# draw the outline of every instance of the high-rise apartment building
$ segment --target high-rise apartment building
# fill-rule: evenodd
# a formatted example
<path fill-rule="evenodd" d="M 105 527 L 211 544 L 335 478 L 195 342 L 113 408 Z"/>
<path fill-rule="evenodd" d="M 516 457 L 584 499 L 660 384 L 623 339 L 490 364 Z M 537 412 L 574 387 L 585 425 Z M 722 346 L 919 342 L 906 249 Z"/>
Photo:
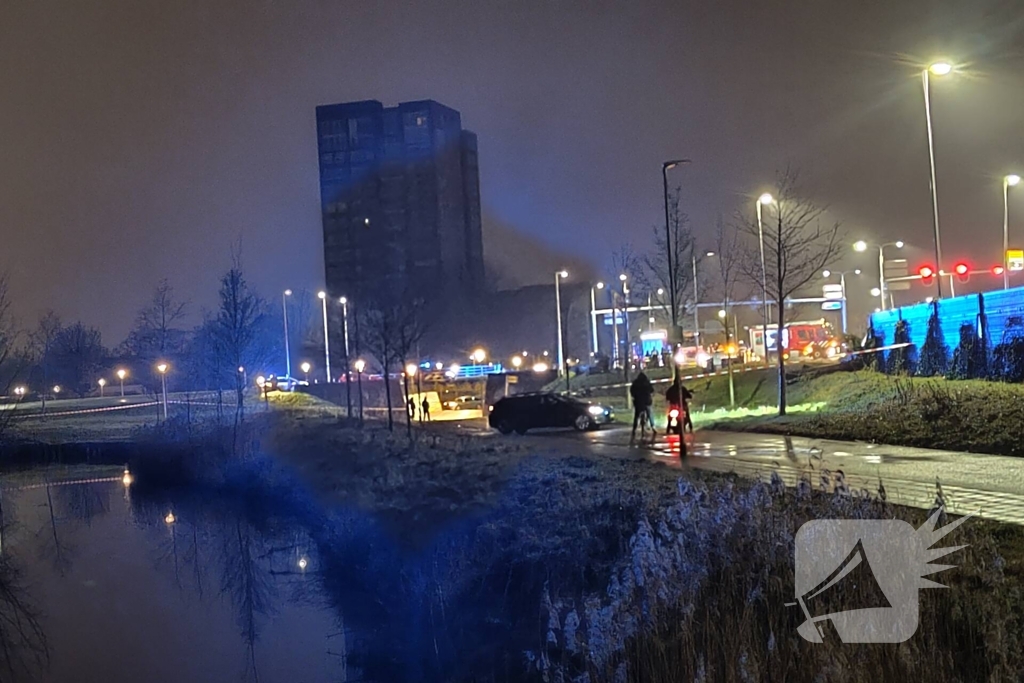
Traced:
<path fill-rule="evenodd" d="M 473 293 L 482 287 L 484 274 L 476 135 L 463 129 L 459 112 L 427 99 L 385 108 L 378 100 L 320 106 L 316 108 L 326 283 L 330 294 L 366 301 L 385 296 L 410 295 L 425 299 L 456 293 Z"/>

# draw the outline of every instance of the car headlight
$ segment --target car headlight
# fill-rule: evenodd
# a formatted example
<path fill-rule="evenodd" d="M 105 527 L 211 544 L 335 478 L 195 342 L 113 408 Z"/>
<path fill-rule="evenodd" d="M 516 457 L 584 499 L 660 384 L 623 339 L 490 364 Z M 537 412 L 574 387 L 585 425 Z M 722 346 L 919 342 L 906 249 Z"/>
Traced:
<path fill-rule="evenodd" d="M 605 411 L 603 407 L 594 405 L 588 407 L 588 412 L 592 415 L 598 416 L 603 415 Z"/>

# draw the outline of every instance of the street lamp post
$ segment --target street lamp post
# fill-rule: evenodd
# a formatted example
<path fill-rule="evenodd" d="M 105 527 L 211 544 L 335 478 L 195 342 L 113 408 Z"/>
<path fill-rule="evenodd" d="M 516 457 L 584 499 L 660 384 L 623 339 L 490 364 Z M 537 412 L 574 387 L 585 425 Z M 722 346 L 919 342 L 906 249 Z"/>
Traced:
<path fill-rule="evenodd" d="M 560 298 L 560 280 L 568 277 L 568 272 L 564 270 L 560 270 L 554 274 L 555 286 L 556 309 L 557 319 L 557 337 L 558 347 L 557 351 L 558 361 L 558 373 L 560 377 L 564 373 L 568 375 L 564 364 L 565 360 L 563 339 L 562 320 L 562 314 Z"/>
<path fill-rule="evenodd" d="M 169 367 L 167 363 L 162 362 L 155 366 L 161 377 L 162 395 L 163 415 L 165 421 L 167 420 L 168 416 L 167 394 L 166 383 L 166 373 Z"/>
<path fill-rule="evenodd" d="M 592 349 L 595 359 L 599 352 L 598 341 L 598 332 L 596 312 L 596 294 L 595 289 L 604 289 L 604 282 L 599 282 L 590 288 L 591 306 L 592 338 Z"/>
<path fill-rule="evenodd" d="M 940 239 L 939 220 L 937 197 L 934 147 L 933 140 L 933 130 L 931 114 L 930 87 L 930 73 L 940 77 L 949 74 L 952 70 L 952 66 L 944 62 L 937 62 L 922 70 L 922 83 L 923 87 L 930 168 L 930 184 L 932 204 L 932 213 L 934 236 L 934 244 L 936 267 L 941 269 L 942 259 Z M 937 298 L 942 299 L 941 278 L 935 278 Z"/>
<path fill-rule="evenodd" d="M 695 346 L 700 348 L 699 313 L 699 290 L 697 277 L 697 266 L 696 251 L 692 252 L 692 270 L 694 289 L 694 313 L 695 335 Z M 716 254 L 711 251 L 707 251 L 704 255 L 710 257 Z"/>
<path fill-rule="evenodd" d="M 1003 184 L 1004 213 L 1003 228 L 1003 256 L 1002 260 L 1003 268 L 1004 290 L 1009 288 L 1009 274 L 1008 251 L 1009 247 L 1008 232 L 1008 188 L 1019 184 L 1021 180 L 1020 176 L 1015 174 L 1011 174 L 1004 177 Z"/>
<path fill-rule="evenodd" d="M 290 351 L 290 346 L 288 326 L 288 320 L 287 297 L 292 294 L 292 289 L 285 289 L 282 294 L 282 301 L 284 328 L 284 342 L 286 361 L 286 376 L 291 380 Z"/>
<path fill-rule="evenodd" d="M 322 311 L 324 334 L 325 371 L 326 375 L 326 381 L 329 385 L 331 381 L 330 356 L 329 347 L 329 333 L 327 307 L 327 295 L 325 291 L 321 291 L 317 294 L 322 303 Z"/>
<path fill-rule="evenodd" d="M 670 313 L 672 326 L 670 343 L 677 343 L 681 342 L 678 328 L 675 274 L 674 269 L 679 264 L 673 264 L 672 256 L 673 252 L 671 230 L 669 214 L 669 201 L 667 173 L 670 169 L 682 164 L 690 164 L 690 159 L 677 159 L 663 162 L 662 167 L 665 222 L 666 240 L 666 260 L 671 309 Z"/>
<path fill-rule="evenodd" d="M 363 424 L 363 402 L 362 381 L 362 377 L 365 367 L 365 361 L 361 359 L 357 359 L 355 363 L 355 367 L 357 374 L 358 403 L 359 411 L 359 421 L 361 427 Z"/>
<path fill-rule="evenodd" d="M 887 307 L 887 292 L 884 269 L 885 264 L 884 251 L 885 247 L 894 247 L 901 250 L 904 246 L 904 242 L 901 239 L 894 242 L 889 242 L 878 245 L 878 257 L 879 279 L 878 295 L 880 298 L 880 309 L 884 311 Z M 853 244 L 854 251 L 863 252 L 867 250 L 869 246 L 864 240 L 860 240 Z"/>
<path fill-rule="evenodd" d="M 100 390 L 100 397 L 102 398 L 104 395 L 104 390 L 106 383 L 106 379 L 102 378 L 98 379 L 98 383 Z"/>
<path fill-rule="evenodd" d="M 300 367 L 304 374 L 304 379 L 308 385 L 308 374 L 311 368 L 311 364 L 308 362 L 303 362 Z"/>
<path fill-rule="evenodd" d="M 629 369 L 632 357 L 632 350 L 630 340 L 630 329 L 628 313 L 630 291 L 627 283 L 628 277 L 624 272 L 618 276 L 621 283 L 623 307 L 624 330 L 625 336 L 624 340 L 626 349 L 625 356 L 623 360 L 624 376 L 626 382 L 629 378 Z"/>
<path fill-rule="evenodd" d="M 121 398 L 124 398 L 124 379 L 127 374 L 126 370 L 122 368 L 117 370 L 116 375 L 118 376 L 120 384 L 120 392 Z"/>
<path fill-rule="evenodd" d="M 348 324 L 348 306 L 346 297 L 341 297 L 340 302 L 342 306 L 343 316 L 343 331 L 346 386 L 346 415 L 350 420 L 352 411 L 351 390 L 351 372 L 349 359 L 350 357 Z"/>
<path fill-rule="evenodd" d="M 762 340 L 764 348 L 764 358 L 765 366 L 769 367 L 767 331 L 769 314 L 767 292 L 764 237 L 763 226 L 762 207 L 771 204 L 774 200 L 771 194 L 765 193 L 760 196 L 755 204 L 757 220 L 760 251 L 760 261 L 762 280 L 762 297 L 763 309 Z M 778 336 L 781 342 L 781 329 Z"/>

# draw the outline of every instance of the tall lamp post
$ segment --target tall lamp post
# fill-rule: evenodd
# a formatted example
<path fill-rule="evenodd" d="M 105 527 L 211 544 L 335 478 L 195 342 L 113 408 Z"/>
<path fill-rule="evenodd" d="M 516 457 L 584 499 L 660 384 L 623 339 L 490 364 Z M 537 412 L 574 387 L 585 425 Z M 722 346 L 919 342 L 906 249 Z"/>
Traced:
<path fill-rule="evenodd" d="M 894 242 L 889 242 L 878 245 L 878 256 L 879 278 L 878 296 L 880 297 L 880 310 L 887 310 L 887 292 L 884 269 L 885 264 L 884 251 L 885 247 L 894 247 L 901 250 L 904 246 L 904 242 L 901 239 Z M 867 250 L 869 246 L 867 242 L 860 240 L 853 244 L 854 251 L 863 252 Z"/>
<path fill-rule="evenodd" d="M 357 359 L 354 365 L 357 373 L 358 404 L 359 410 L 359 417 L 360 427 L 363 423 L 363 403 L 362 380 L 362 375 L 365 369 L 365 361 L 362 359 Z"/>
<path fill-rule="evenodd" d="M 344 351 L 345 365 L 346 387 L 346 415 L 350 420 L 352 411 L 351 390 L 351 381 L 350 356 L 348 324 L 348 311 L 347 298 L 343 296 L 339 299 L 342 306 L 343 318 L 343 329 Z"/>
<path fill-rule="evenodd" d="M 1009 288 L 1009 273 L 1008 252 L 1009 248 L 1008 231 L 1008 188 L 1019 184 L 1021 180 L 1020 176 L 1015 174 L 1011 174 L 1004 177 L 1003 184 L 1004 213 L 1003 228 L 1003 256 L 1002 260 L 1003 268 L 1004 290 Z"/>
<path fill-rule="evenodd" d="M 325 367 L 326 379 L 326 383 L 331 383 L 330 354 L 329 349 L 329 336 L 327 306 L 327 295 L 325 291 L 321 291 L 317 294 L 322 303 L 322 310 L 324 338 Z"/>
<path fill-rule="evenodd" d="M 292 289 L 285 289 L 282 294 L 282 301 L 284 333 L 284 344 L 286 360 L 286 376 L 291 380 L 290 349 L 290 344 L 288 326 L 288 316 L 287 299 L 292 293 Z"/>
<path fill-rule="evenodd" d="M 769 367 L 767 331 L 769 314 L 767 294 L 766 268 L 763 225 L 762 206 L 767 206 L 775 201 L 770 193 L 765 193 L 760 196 L 755 204 L 758 229 L 761 273 L 762 277 L 762 299 L 763 307 L 762 340 L 764 348 L 764 358 L 765 366 Z M 781 329 L 779 333 L 781 341 Z"/>
<path fill-rule="evenodd" d="M 669 200 L 667 172 L 679 165 L 692 163 L 687 159 L 677 159 L 663 162 L 662 167 L 665 222 L 666 240 L 666 261 L 671 310 L 670 314 L 672 328 L 669 341 L 674 344 L 681 342 L 678 325 L 676 290 L 676 280 L 674 268 L 679 264 L 673 264 L 672 256 L 673 252 L 672 237 L 669 214 Z"/>
<path fill-rule="evenodd" d="M 123 368 L 117 370 L 116 375 L 118 376 L 120 384 L 120 392 L 121 398 L 124 398 L 124 379 L 127 375 L 127 371 Z"/>
<path fill-rule="evenodd" d="M 155 367 L 159 373 L 161 378 L 162 394 L 163 417 L 166 422 L 168 416 L 167 394 L 166 383 L 166 374 L 169 368 L 168 364 L 165 362 L 161 362 Z"/>
<path fill-rule="evenodd" d="M 107 383 L 105 378 L 101 378 L 98 380 L 98 384 L 100 389 L 100 397 L 102 398 L 104 395 L 104 390 L 106 383 Z"/>
<path fill-rule="evenodd" d="M 846 274 L 861 275 L 861 269 L 855 269 L 851 271 L 845 271 L 838 273 L 840 277 L 840 281 L 842 302 L 842 332 L 845 336 L 847 332 L 848 318 L 847 307 L 848 309 L 846 282 Z M 824 270 L 821 275 L 825 278 L 829 278 L 833 273 L 829 270 Z"/>
<path fill-rule="evenodd" d="M 590 288 L 591 308 L 592 336 L 592 351 L 595 359 L 599 352 L 598 341 L 598 331 L 596 313 L 596 294 L 595 289 L 604 289 L 604 282 L 598 282 Z"/>
<path fill-rule="evenodd" d="M 699 331 L 699 309 L 698 305 L 699 301 L 699 289 L 698 284 L 696 251 L 692 252 L 692 270 L 694 289 L 694 313 L 695 335 L 695 346 L 700 348 Z M 711 257 L 716 254 L 712 251 L 707 251 L 704 256 Z"/>
<path fill-rule="evenodd" d="M 557 340 L 558 346 L 557 350 L 558 366 L 558 375 L 561 376 L 565 371 L 565 364 L 562 322 L 562 313 L 560 299 L 560 280 L 568 277 L 568 273 L 565 269 L 554 273 L 557 323 Z"/>
<path fill-rule="evenodd" d="M 624 339 L 626 350 L 625 357 L 623 363 L 625 380 L 628 381 L 629 369 L 632 356 L 632 350 L 630 340 L 630 329 L 628 311 L 630 290 L 628 286 L 628 276 L 624 273 L 619 275 L 621 287 L 623 306 L 622 305 L 625 337 Z"/>
<path fill-rule="evenodd" d="M 922 70 L 922 83 L 923 87 L 930 168 L 930 187 L 931 191 L 934 247 L 936 263 L 936 267 L 941 269 L 942 259 L 937 198 L 934 145 L 933 140 L 933 130 L 931 114 L 930 83 L 930 75 L 944 76 L 952 72 L 953 68 L 948 62 L 936 62 Z M 942 299 L 941 278 L 935 278 L 937 298 Z"/>

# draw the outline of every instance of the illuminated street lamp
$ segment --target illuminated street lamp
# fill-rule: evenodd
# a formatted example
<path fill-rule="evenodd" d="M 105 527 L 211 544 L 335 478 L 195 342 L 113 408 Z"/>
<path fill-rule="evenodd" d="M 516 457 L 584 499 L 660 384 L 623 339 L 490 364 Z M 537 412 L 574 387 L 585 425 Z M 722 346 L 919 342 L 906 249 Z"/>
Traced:
<path fill-rule="evenodd" d="M 128 372 L 122 368 L 116 371 L 116 374 L 119 380 L 120 384 L 120 393 L 122 398 L 124 398 L 124 380 Z"/>
<path fill-rule="evenodd" d="M 308 374 L 311 368 L 311 364 L 308 362 L 301 362 L 300 368 L 304 374 L 304 378 L 308 385 Z"/>
<path fill-rule="evenodd" d="M 344 350 L 344 355 L 346 382 L 346 417 L 351 418 L 352 407 L 351 394 L 351 379 L 349 338 L 348 323 L 348 302 L 347 297 L 343 296 L 338 300 L 342 307 L 343 334 Z"/>
<path fill-rule="evenodd" d="M 1004 177 L 1003 182 L 1004 215 L 1003 228 L 1003 270 L 1004 290 L 1009 288 L 1009 275 L 1008 252 L 1009 247 L 1008 234 L 1008 188 L 1018 185 L 1021 181 L 1021 177 L 1015 174 L 1011 174 Z"/>
<path fill-rule="evenodd" d="M 256 378 L 256 383 L 259 388 L 260 389 L 266 404 L 267 410 L 269 410 L 269 398 L 268 394 L 270 385 L 264 376 L 261 375 Z"/>
<path fill-rule="evenodd" d="M 560 298 L 560 283 L 561 279 L 567 278 L 569 273 L 565 270 L 561 270 L 554 273 L 556 306 L 557 326 L 558 356 L 558 375 L 561 376 L 564 371 L 564 354 L 562 324 L 562 316 Z"/>
<path fill-rule="evenodd" d="M 324 334 L 324 344 L 325 364 L 326 382 L 330 384 L 331 380 L 329 341 L 328 319 L 327 310 L 327 295 L 325 291 L 321 291 L 317 294 L 322 303 L 322 311 Z"/>
<path fill-rule="evenodd" d="M 23 386 L 17 386 L 19 387 L 15 387 L 14 391 L 15 395 L 19 397 L 19 399 L 24 396 L 26 392 L 26 388 Z"/>
<path fill-rule="evenodd" d="M 286 376 L 291 379 L 290 350 L 290 344 L 288 326 L 288 314 L 287 299 L 292 293 L 292 289 L 285 289 L 282 294 L 283 319 L 284 323 L 284 347 L 286 359 Z"/>
<path fill-rule="evenodd" d="M 357 359 L 354 364 L 357 374 L 358 402 L 360 427 L 363 423 L 363 403 L 362 380 L 362 375 L 365 369 L 365 361 L 362 359 Z"/>
<path fill-rule="evenodd" d="M 162 393 L 163 416 L 165 421 L 168 416 L 166 381 L 166 374 L 169 368 L 168 364 L 166 362 L 162 362 L 156 365 L 156 368 L 161 377 Z"/>
<path fill-rule="evenodd" d="M 952 73 L 953 67 L 947 62 L 936 62 L 922 70 L 922 83 L 923 87 L 930 169 L 930 186 L 932 202 L 933 235 L 936 264 L 940 267 L 943 262 L 941 250 L 937 196 L 933 131 L 931 112 L 930 85 L 930 75 L 943 76 Z M 935 278 L 937 298 L 942 299 L 941 278 Z"/>
<path fill-rule="evenodd" d="M 881 304 L 881 310 L 886 310 L 886 291 L 884 265 L 885 267 L 884 250 L 887 247 L 894 247 L 901 250 L 906 244 L 901 240 L 892 242 L 888 242 L 878 245 L 879 287 L 872 289 L 872 296 L 879 296 Z M 864 252 L 871 246 L 865 240 L 859 240 L 853 244 L 854 251 L 860 252 Z"/>
<path fill-rule="evenodd" d="M 102 398 L 104 395 L 104 388 L 107 382 L 104 378 L 100 378 L 98 381 L 98 385 L 100 389 L 100 397 Z"/>
<path fill-rule="evenodd" d="M 471 359 L 477 364 L 483 364 L 486 359 L 487 355 L 486 351 L 482 348 L 478 348 L 473 351 L 471 355 Z"/>
<path fill-rule="evenodd" d="M 522 365 L 523 361 L 522 357 L 518 355 L 512 357 L 512 364 L 515 369 L 519 370 Z"/>
<path fill-rule="evenodd" d="M 61 392 L 61 388 L 58 384 L 53 387 L 53 392 L 56 396 L 57 395 Z"/>
<path fill-rule="evenodd" d="M 599 353 L 598 343 L 598 330 L 596 312 L 596 294 L 595 290 L 603 290 L 604 286 L 604 282 L 598 282 L 590 288 L 591 317 L 592 329 L 592 352 L 595 357 Z"/>

